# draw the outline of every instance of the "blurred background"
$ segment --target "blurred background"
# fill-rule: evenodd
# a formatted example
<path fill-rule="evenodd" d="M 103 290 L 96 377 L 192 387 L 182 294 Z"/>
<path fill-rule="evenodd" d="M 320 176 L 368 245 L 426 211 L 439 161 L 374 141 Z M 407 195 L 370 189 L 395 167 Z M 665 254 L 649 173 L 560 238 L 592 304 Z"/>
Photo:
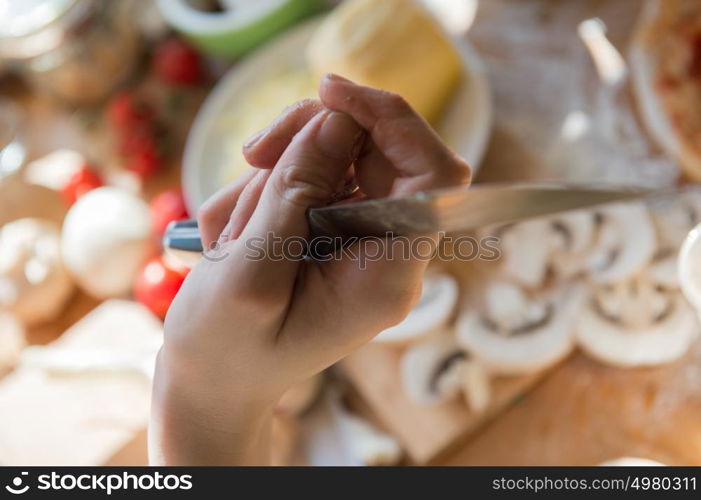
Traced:
<path fill-rule="evenodd" d="M 655 187 L 686 186 L 677 196 L 565 214 L 474 232 L 501 239 L 501 258 L 495 262 L 434 262 L 426 276 L 421 301 L 405 320 L 318 377 L 289 390 L 276 409 L 273 456 L 276 464 L 351 465 L 429 464 L 504 465 L 593 465 L 622 458 L 676 465 L 701 465 L 701 357 L 695 265 L 701 260 L 691 237 L 678 273 L 680 246 L 701 217 L 701 195 L 693 186 L 701 176 L 701 4 L 692 0 L 344 0 L 0 0 L 0 465 L 138 465 L 147 463 L 146 438 L 154 357 L 162 341 L 162 319 L 188 271 L 187 264 L 162 249 L 161 239 L 169 222 L 195 217 L 200 203 L 247 168 L 240 145 L 296 100 L 315 96 L 319 78 L 327 71 L 402 94 L 473 167 L 476 181 L 579 181 Z"/>

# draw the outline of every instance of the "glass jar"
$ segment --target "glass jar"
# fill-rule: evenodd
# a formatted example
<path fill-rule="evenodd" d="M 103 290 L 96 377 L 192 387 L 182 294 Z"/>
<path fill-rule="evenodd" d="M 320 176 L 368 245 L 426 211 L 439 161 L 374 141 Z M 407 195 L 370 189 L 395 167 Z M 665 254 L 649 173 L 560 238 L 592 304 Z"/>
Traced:
<path fill-rule="evenodd" d="M 18 171 L 23 164 L 26 158 L 26 152 L 24 128 L 24 116 L 20 107 L 8 99 L 0 98 L 0 180 Z"/>
<path fill-rule="evenodd" d="M 81 105 L 94 103 L 104 98 L 129 75 L 137 58 L 140 45 L 139 34 L 131 15 L 134 2 L 130 0 L 5 0 L 0 0 L 0 56 L 16 67 L 37 90 L 49 93 L 68 104 Z"/>

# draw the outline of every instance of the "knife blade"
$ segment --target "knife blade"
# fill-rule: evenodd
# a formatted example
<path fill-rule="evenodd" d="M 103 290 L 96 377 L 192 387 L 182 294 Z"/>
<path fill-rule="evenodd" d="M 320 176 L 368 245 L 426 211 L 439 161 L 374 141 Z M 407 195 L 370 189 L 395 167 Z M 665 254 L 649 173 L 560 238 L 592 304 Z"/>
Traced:
<path fill-rule="evenodd" d="M 482 184 L 426 191 L 402 197 L 363 200 L 310 209 L 307 214 L 310 230 L 310 238 L 325 237 L 347 239 L 355 237 L 425 234 L 438 231 L 451 232 L 473 229 L 489 225 L 510 223 L 525 219 L 595 206 L 608 203 L 626 201 L 676 192 L 673 190 L 658 190 L 589 185 L 514 183 L 508 184 Z M 203 252 L 196 220 L 174 222 L 169 226 L 164 237 L 164 247 L 170 251 L 183 252 Z"/>

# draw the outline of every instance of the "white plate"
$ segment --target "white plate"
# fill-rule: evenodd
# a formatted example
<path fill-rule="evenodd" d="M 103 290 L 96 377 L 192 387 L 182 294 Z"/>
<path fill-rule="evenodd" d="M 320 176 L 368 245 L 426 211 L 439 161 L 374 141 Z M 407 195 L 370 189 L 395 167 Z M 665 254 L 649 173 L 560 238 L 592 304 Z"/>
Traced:
<path fill-rule="evenodd" d="M 221 126 L 215 126 L 234 108 L 239 97 L 271 75 L 306 68 L 305 48 L 321 20 L 317 18 L 300 25 L 272 41 L 235 67 L 223 77 L 210 94 L 197 115 L 187 140 L 184 157 L 183 172 L 183 189 L 189 210 L 194 214 L 205 200 L 221 187 L 221 169 L 227 158 L 226 140 Z M 450 147 L 468 161 L 474 172 L 478 170 L 489 136 L 492 118 L 491 95 L 483 63 L 468 43 L 456 38 L 454 42 L 462 60 L 465 76 L 445 114 L 437 125 L 437 130 Z"/>

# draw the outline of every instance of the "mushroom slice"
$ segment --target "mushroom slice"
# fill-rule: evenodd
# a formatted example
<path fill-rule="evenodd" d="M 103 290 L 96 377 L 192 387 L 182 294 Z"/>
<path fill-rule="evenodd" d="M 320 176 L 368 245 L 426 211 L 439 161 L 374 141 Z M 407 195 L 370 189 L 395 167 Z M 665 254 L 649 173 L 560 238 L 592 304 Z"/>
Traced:
<path fill-rule="evenodd" d="M 505 278 L 516 282 L 525 287 L 536 288 L 540 286 L 544 280 L 548 269 L 549 259 L 555 239 L 552 226 L 548 220 L 543 218 L 539 218 L 501 227 L 492 233 L 500 238 L 501 257 L 500 262 L 500 274 Z"/>
<path fill-rule="evenodd" d="M 683 294 L 698 314 L 701 314 L 701 224 L 698 224 L 689 234 L 683 244 L 679 253 L 677 274 Z"/>
<path fill-rule="evenodd" d="M 574 346 L 573 333 L 573 324 L 580 295 L 578 288 L 571 288 L 541 297 L 529 296 L 524 290 L 509 282 L 499 281 L 489 284 L 485 294 L 482 309 L 472 308 L 465 311 L 458 320 L 457 333 L 458 343 L 473 354 L 492 373 L 510 375 L 533 373 L 557 363 L 571 352 Z"/>
<path fill-rule="evenodd" d="M 682 192 L 679 197 L 691 221 L 691 226 L 694 226 L 700 222 L 701 222 L 701 189 L 697 188 L 688 189 Z"/>
<path fill-rule="evenodd" d="M 465 363 L 463 367 L 463 395 L 468 406 L 471 410 L 477 413 L 483 412 L 488 408 L 491 401 L 491 383 L 489 375 L 485 368 L 478 362 L 473 360 Z"/>
<path fill-rule="evenodd" d="M 590 211 L 570 211 L 550 217 L 539 218 L 501 227 L 490 232 L 500 238 L 500 247 L 502 252 L 500 274 L 504 278 L 525 287 L 533 289 L 540 287 L 545 280 L 551 267 L 560 277 L 569 278 L 586 269 L 586 256 L 593 243 L 595 231 L 594 216 Z"/>
<path fill-rule="evenodd" d="M 403 321 L 396 325 L 383 331 L 373 339 L 374 342 L 391 343 L 401 344 L 416 340 L 438 330 L 446 324 L 453 314 L 458 298 L 458 287 L 456 279 L 448 274 L 427 274 L 424 278 L 420 300 Z"/>
<path fill-rule="evenodd" d="M 60 230 L 57 224 L 49 220 L 26 218 L 14 221 L 4 225 L 0 231 L 0 309 L 4 309 L 14 314 L 27 326 L 31 326 L 52 320 L 59 315 L 73 290 L 73 284 L 61 261 L 60 246 Z"/>
<path fill-rule="evenodd" d="M 648 210 L 642 202 L 635 203 L 622 203 L 609 205 L 597 212 L 597 217 L 599 228 L 594 250 L 589 260 L 589 275 L 592 281 L 599 283 L 613 283 L 626 279 L 645 266 L 652 258 L 657 247 L 654 226 Z"/>
<path fill-rule="evenodd" d="M 582 210 L 576 210 L 562 213 L 549 218 L 550 223 L 555 233 L 559 235 L 560 239 L 560 244 L 558 249 L 571 253 L 577 254 L 589 250 L 593 242 L 595 234 L 595 218 L 593 212 Z"/>
<path fill-rule="evenodd" d="M 558 243 L 551 257 L 553 271 L 560 277 L 565 279 L 572 278 L 586 269 L 587 257 L 594 242 L 596 225 L 594 214 L 590 211 L 579 210 L 564 213 L 550 218 L 551 227 L 559 239 Z"/>
<path fill-rule="evenodd" d="M 658 252 L 664 252 L 678 249 L 681 245 L 689 231 L 693 228 L 697 217 L 696 212 L 686 196 L 682 195 L 677 198 L 654 200 L 650 205 L 650 209 L 656 232 Z"/>
<path fill-rule="evenodd" d="M 368 421 L 350 413 L 346 413 L 339 420 L 340 431 L 344 441 L 354 457 L 367 466 L 387 466 L 396 465 L 401 460 L 403 453 L 400 445 L 396 438 L 378 429 Z"/>
<path fill-rule="evenodd" d="M 410 401 L 419 406 L 434 406 L 458 396 L 462 388 L 463 368 L 468 360 L 468 354 L 457 345 L 453 334 L 449 331 L 443 331 L 409 348 L 401 358 L 400 367 L 400 374 L 404 391 Z"/>
<path fill-rule="evenodd" d="M 337 390 L 331 390 L 328 399 L 329 407 L 336 424 L 341 441 L 352 457 L 354 462 L 352 465 L 381 466 L 390 466 L 399 463 L 403 455 L 402 449 L 397 439 L 393 436 L 379 429 L 369 421 L 350 411 L 346 408 Z"/>
<path fill-rule="evenodd" d="M 677 269 L 678 265 L 679 250 L 687 236 L 693 228 L 701 219 L 701 193 L 697 190 L 688 190 L 682 192 L 673 199 L 665 198 L 650 202 L 651 211 L 655 225 L 658 244 L 656 253 L 647 271 L 650 278 L 655 284 L 667 289 L 678 289 L 680 285 Z"/>
<path fill-rule="evenodd" d="M 657 253 L 646 270 L 648 277 L 653 284 L 668 290 L 679 290 L 679 278 L 677 270 L 678 262 L 678 250 L 664 250 Z"/>
<path fill-rule="evenodd" d="M 653 284 L 646 274 L 642 274 L 622 283 L 602 287 L 594 291 L 580 314 L 576 329 L 576 335 L 579 345 L 588 353 L 600 361 L 619 366 L 637 366 L 656 365 L 673 361 L 684 355 L 697 335 L 699 328 L 693 312 L 678 292 L 665 290 Z"/>

